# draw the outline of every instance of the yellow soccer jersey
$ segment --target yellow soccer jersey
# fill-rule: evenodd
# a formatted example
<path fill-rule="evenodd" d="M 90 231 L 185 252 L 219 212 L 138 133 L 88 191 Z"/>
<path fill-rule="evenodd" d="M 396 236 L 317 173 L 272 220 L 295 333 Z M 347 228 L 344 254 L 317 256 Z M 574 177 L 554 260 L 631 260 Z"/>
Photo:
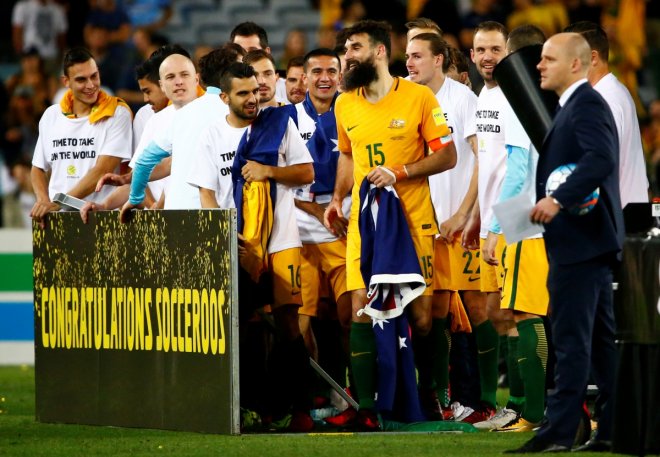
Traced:
<path fill-rule="evenodd" d="M 359 211 L 359 188 L 366 175 L 377 166 L 403 165 L 419 161 L 426 156 L 427 149 L 426 144 L 439 139 L 444 143 L 451 141 L 451 135 L 444 114 L 431 90 L 424 86 L 396 77 L 389 93 L 375 104 L 365 98 L 362 88 L 340 95 L 336 102 L 335 109 L 338 133 L 338 147 L 341 152 L 352 154 L 354 167 L 353 205 L 351 211 L 349 230 L 356 231 Z M 412 234 L 417 235 L 431 235 L 439 233 L 430 195 L 428 181 L 426 177 L 405 180 L 394 185 L 398 194 Z"/>

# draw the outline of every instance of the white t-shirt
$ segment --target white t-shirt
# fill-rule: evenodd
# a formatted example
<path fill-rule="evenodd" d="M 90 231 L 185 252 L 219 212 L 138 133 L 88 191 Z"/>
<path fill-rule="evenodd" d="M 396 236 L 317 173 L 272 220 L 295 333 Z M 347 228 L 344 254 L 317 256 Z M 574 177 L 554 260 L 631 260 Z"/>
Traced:
<path fill-rule="evenodd" d="M 616 124 L 619 142 L 619 181 L 622 207 L 631 202 L 648 202 L 648 189 L 649 185 L 647 175 L 639 125 L 634 102 L 628 90 L 613 74 L 609 73 L 598 81 L 594 86 L 607 102 L 611 110 Z"/>
<path fill-rule="evenodd" d="M 133 121 L 133 151 L 136 151 L 141 138 L 145 127 L 149 119 L 155 114 L 150 104 L 146 104 L 139 109 L 134 116 Z"/>
<path fill-rule="evenodd" d="M 202 132 L 216 120 L 228 114 L 228 107 L 221 100 L 218 92 L 209 90 L 205 94 L 177 110 L 174 116 L 171 128 L 159 134 L 154 140 L 157 146 L 168 152 L 172 155 L 172 162 L 169 187 L 165 201 L 165 209 L 201 209 L 199 190 L 188 183 L 190 168 L 195 159 L 195 153 L 198 149 L 197 144 Z"/>
<path fill-rule="evenodd" d="M 457 161 L 455 167 L 445 172 L 429 176 L 429 185 L 438 223 L 442 223 L 456 213 L 466 195 L 474 169 L 475 157 L 467 138 L 475 134 L 475 115 L 477 104 L 477 96 L 466 86 L 447 77 L 436 95 L 438 101 L 443 110 L 454 141 L 457 152 Z"/>
<path fill-rule="evenodd" d="M 59 50 L 57 45 L 58 41 L 58 35 L 65 33 L 68 28 L 67 18 L 63 7 L 58 4 L 54 1 L 48 1 L 44 4 L 37 0 L 22 0 L 15 4 L 12 14 L 12 26 L 23 27 L 23 51 L 26 51 L 33 47 L 37 49 L 42 57 L 46 59 L 52 59 L 57 57 Z"/>
<path fill-rule="evenodd" d="M 172 128 L 172 124 L 176 110 L 175 105 L 169 105 L 157 113 L 154 113 L 150 106 L 146 105 L 139 110 L 138 114 L 147 108 L 153 113 L 144 126 L 133 155 L 129 164 L 130 168 L 134 168 L 137 160 L 144 150 L 155 137 L 161 132 Z M 160 199 L 161 195 L 166 192 L 170 177 L 168 176 L 159 180 L 149 182 L 148 185 L 152 195 L 157 202 Z M 135 140 L 135 122 L 134 120 L 134 142 Z"/>
<path fill-rule="evenodd" d="M 229 125 L 224 115 L 208 127 L 201 135 L 197 146 L 196 159 L 189 170 L 188 183 L 197 188 L 206 188 L 214 191 L 217 202 L 220 208 L 235 208 L 235 203 L 233 197 L 233 186 L 231 169 L 238 145 L 247 127 L 237 128 Z"/>
<path fill-rule="evenodd" d="M 533 206 L 536 202 L 536 173 L 539 155 L 515 113 L 510 105 L 508 104 L 505 115 L 505 145 L 523 148 L 529 151 L 527 174 L 521 193 L 525 193 Z M 543 238 L 543 234 L 536 234 L 526 239 Z"/>
<path fill-rule="evenodd" d="M 52 200 L 55 194 L 59 192 L 66 193 L 76 185 L 90 170 L 96 163 L 98 156 L 103 155 L 118 157 L 127 161 L 131 158 L 132 136 L 131 114 L 129 110 L 122 106 L 118 106 L 113 116 L 105 118 L 93 124 L 89 123 L 88 116 L 70 119 L 62 114 L 60 105 L 56 104 L 49 107 L 44 113 L 39 123 L 39 136 L 35 148 L 32 165 L 46 171 L 51 171 L 49 186 L 49 196 Z M 96 202 L 102 202 L 114 189 L 110 186 L 105 186 L 100 192 L 91 194 L 85 199 Z"/>
<path fill-rule="evenodd" d="M 486 239 L 493 215 L 492 208 L 493 204 L 497 201 L 506 169 L 506 151 L 504 141 L 504 118 L 508 103 L 499 85 L 489 90 L 485 85 L 478 96 L 476 115 L 476 131 L 478 147 L 479 172 L 478 179 L 478 195 L 480 207 L 481 223 L 480 237 Z"/>
<path fill-rule="evenodd" d="M 276 187 L 276 197 L 273 226 L 268 247 L 269 254 L 275 253 L 288 249 L 302 246 L 297 225 L 292 188 L 277 182 Z M 314 162 L 293 120 L 289 118 L 287 130 L 278 151 L 278 165 L 281 167 Z"/>
<path fill-rule="evenodd" d="M 296 217 L 301 240 L 304 244 L 319 244 L 336 241 L 338 238 L 334 235 L 314 216 L 296 207 Z M 316 125 L 313 119 L 307 113 L 304 108 L 302 102 L 295 105 L 297 111 L 298 123 L 298 127 L 301 137 L 306 144 L 316 130 Z M 313 201 L 326 207 L 332 197 L 332 193 L 324 195 L 318 195 L 313 198 L 309 192 L 311 185 L 296 189 L 294 193 L 294 198 L 304 201 Z M 342 204 L 344 217 L 349 218 L 351 205 L 350 193 L 344 200 Z"/>

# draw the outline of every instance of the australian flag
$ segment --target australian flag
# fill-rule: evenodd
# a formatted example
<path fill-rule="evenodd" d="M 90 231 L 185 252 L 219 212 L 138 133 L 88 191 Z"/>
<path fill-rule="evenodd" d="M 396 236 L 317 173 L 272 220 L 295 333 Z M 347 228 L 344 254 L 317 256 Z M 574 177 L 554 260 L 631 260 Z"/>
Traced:
<path fill-rule="evenodd" d="M 368 289 L 368 303 L 360 313 L 366 313 L 372 320 L 377 349 L 378 377 L 376 407 L 385 418 L 407 422 L 424 421 L 417 390 L 415 369 L 410 330 L 404 307 L 424 292 L 425 284 L 410 232 L 396 191 L 391 187 L 377 188 L 365 179 L 360 188 L 361 207 L 359 221 L 361 241 L 361 272 Z"/>

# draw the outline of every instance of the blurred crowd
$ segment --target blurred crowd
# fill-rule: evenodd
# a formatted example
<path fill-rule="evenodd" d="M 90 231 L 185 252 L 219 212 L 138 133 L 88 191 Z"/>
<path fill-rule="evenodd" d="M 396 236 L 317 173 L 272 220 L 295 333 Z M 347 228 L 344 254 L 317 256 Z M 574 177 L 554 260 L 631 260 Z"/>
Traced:
<path fill-rule="evenodd" d="M 100 69 L 105 91 L 123 98 L 135 112 L 144 102 L 135 77 L 135 67 L 142 62 L 156 49 L 168 42 L 167 25 L 177 6 L 174 0 L 11 0 L 4 4 L 6 22 L 3 28 L 12 47 L 1 63 L 17 71 L 5 76 L 0 87 L 0 188 L 2 206 L 0 227 L 30 227 L 29 211 L 34 201 L 30 180 L 31 161 L 41 115 L 48 106 L 59 101 L 64 91 L 60 81 L 60 64 L 63 50 L 81 44 L 90 50 Z M 635 100 L 640 123 L 653 195 L 660 195 L 660 25 L 660 1 L 653 0 L 392 0 L 386 8 L 374 0 L 309 0 L 311 7 L 318 11 L 320 18 L 316 43 L 309 43 L 309 34 L 294 26 L 287 32 L 280 56 L 275 56 L 280 70 L 285 71 L 289 61 L 318 46 L 334 48 L 337 32 L 363 18 L 387 20 L 393 26 L 391 74 L 405 76 L 406 22 L 417 17 L 427 17 L 439 24 L 446 40 L 469 58 L 473 28 L 482 21 L 493 20 L 506 24 L 509 29 L 528 23 L 538 26 L 549 36 L 560 31 L 570 23 L 583 20 L 600 23 L 607 32 L 611 44 L 610 69 L 629 89 Z M 221 43 L 197 43 L 189 50 L 196 60 Z M 475 91 L 480 89 L 479 84 L 472 84 Z M 475 73 L 474 83 L 481 80 Z"/>

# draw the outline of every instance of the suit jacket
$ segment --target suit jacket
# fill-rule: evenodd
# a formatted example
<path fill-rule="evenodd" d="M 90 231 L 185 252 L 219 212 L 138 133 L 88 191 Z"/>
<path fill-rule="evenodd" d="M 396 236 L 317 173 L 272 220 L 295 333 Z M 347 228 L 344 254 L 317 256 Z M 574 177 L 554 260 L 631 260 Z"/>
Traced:
<path fill-rule="evenodd" d="M 595 207 L 586 215 L 574 215 L 562 209 L 553 220 L 545 226 L 544 236 L 549 260 L 557 264 L 571 264 L 602 257 L 620 258 L 624 235 L 623 215 L 621 209 L 618 179 L 619 156 L 616 126 L 610 110 L 604 99 L 587 82 L 579 86 L 556 115 L 544 141 L 537 168 L 537 201 L 544 197 L 547 178 L 558 166 L 571 163 L 577 164 L 576 169 L 552 195 L 566 208 L 579 203 L 596 188 L 600 188 L 600 197 Z"/>

